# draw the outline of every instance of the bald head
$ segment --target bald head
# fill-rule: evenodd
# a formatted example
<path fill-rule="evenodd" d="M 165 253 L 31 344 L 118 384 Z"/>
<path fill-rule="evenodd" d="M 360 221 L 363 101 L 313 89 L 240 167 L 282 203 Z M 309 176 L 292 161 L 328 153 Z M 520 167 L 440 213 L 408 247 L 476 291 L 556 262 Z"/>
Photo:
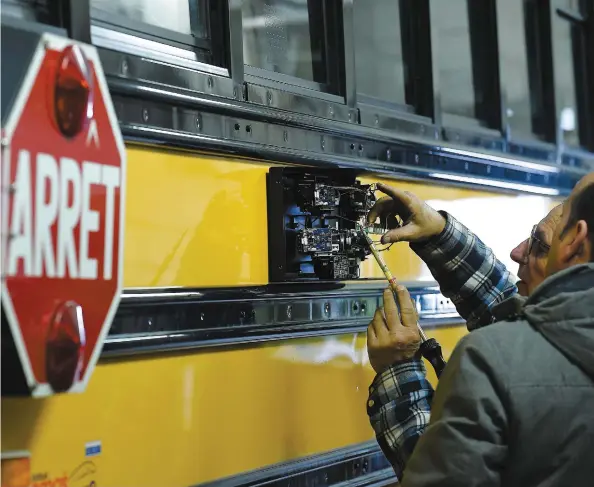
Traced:
<path fill-rule="evenodd" d="M 579 192 L 589 185 L 594 183 L 594 172 L 591 172 L 581 178 L 578 182 L 574 188 L 572 192 L 572 195 Z"/>
<path fill-rule="evenodd" d="M 549 276 L 561 270 L 574 265 L 594 261 L 594 172 L 586 175 L 578 182 L 568 198 L 563 204 L 561 220 L 556 226 L 547 264 L 546 274 Z"/>

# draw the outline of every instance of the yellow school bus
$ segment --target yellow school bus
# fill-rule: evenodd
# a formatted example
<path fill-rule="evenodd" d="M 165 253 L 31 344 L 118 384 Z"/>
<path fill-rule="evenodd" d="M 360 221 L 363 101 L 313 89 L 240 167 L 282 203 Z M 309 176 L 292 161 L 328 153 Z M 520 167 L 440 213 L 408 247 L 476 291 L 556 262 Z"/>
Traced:
<path fill-rule="evenodd" d="M 593 36 L 594 8 L 588 3 L 552 1 L 380 0 L 167 0 L 82 0 L 51 3 L 3 0 L 2 84 L 10 83 L 8 65 L 20 55 L 17 33 L 46 31 L 96 48 L 126 148 L 123 293 L 86 391 L 35 398 L 2 391 L 2 486 L 96 486 L 295 485 L 329 486 L 346 483 L 376 487 L 395 483 L 393 472 L 377 446 L 366 415 L 368 387 L 374 375 L 365 350 L 365 331 L 386 284 L 376 263 L 370 257 L 358 263 L 356 279 L 289 278 L 278 270 L 278 231 L 271 222 L 270 176 L 277 167 L 324 174 L 347 170 L 363 185 L 383 182 L 408 190 L 467 224 L 514 271 L 509 252 L 551 208 L 566 196 L 579 178 L 594 167 L 594 101 L 587 87 L 594 85 L 594 53 L 569 40 Z M 405 244 L 396 244 L 383 254 L 394 275 L 411 289 L 423 328 L 440 342 L 446 358 L 466 329 L 450 300 L 442 296 L 427 267 Z M 5 359 L 11 336 L 3 315 L 2 379 L 16 373 L 18 366 Z"/>

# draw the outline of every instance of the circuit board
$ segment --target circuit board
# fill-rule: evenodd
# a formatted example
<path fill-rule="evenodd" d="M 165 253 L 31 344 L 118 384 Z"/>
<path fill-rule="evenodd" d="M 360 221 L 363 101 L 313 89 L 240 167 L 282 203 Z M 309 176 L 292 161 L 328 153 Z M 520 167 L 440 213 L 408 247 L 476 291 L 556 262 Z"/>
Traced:
<path fill-rule="evenodd" d="M 277 282 L 299 280 L 350 280 L 359 278 L 360 264 L 370 253 L 360 225 L 364 223 L 368 212 L 375 202 L 374 186 L 361 184 L 352 170 L 317 170 L 293 168 L 271 168 L 268 175 L 268 210 L 269 266 L 270 282 Z"/>

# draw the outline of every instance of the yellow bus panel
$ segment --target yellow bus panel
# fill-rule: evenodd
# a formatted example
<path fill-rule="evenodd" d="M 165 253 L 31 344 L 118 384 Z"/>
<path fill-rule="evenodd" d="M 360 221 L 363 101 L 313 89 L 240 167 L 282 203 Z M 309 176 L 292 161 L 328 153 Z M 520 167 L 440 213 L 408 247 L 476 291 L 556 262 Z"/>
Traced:
<path fill-rule="evenodd" d="M 85 394 L 63 395 L 40 400 L 7 398 L 2 399 L 2 451 L 25 450 L 30 452 L 32 481 L 72 476 L 68 485 L 97 485 L 125 487 L 188 486 L 272 464 L 369 440 L 374 437 L 366 415 L 366 399 L 373 372 L 368 364 L 364 334 L 303 340 L 291 340 L 243 349 L 176 354 L 100 362 Z M 465 332 L 463 327 L 432 331 L 447 354 Z M 100 442 L 101 454 L 85 457 L 85 445 Z"/>

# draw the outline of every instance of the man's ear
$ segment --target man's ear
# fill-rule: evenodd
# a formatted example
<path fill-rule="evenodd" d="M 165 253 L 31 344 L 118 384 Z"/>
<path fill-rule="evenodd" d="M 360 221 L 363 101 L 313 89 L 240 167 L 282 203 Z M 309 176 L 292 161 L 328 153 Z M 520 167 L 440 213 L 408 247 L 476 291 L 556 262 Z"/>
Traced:
<path fill-rule="evenodd" d="M 588 226 L 585 220 L 579 220 L 572 228 L 568 229 L 562 245 L 561 258 L 564 262 L 569 263 L 588 262 L 590 259 L 590 254 L 591 250 L 588 238 Z"/>

